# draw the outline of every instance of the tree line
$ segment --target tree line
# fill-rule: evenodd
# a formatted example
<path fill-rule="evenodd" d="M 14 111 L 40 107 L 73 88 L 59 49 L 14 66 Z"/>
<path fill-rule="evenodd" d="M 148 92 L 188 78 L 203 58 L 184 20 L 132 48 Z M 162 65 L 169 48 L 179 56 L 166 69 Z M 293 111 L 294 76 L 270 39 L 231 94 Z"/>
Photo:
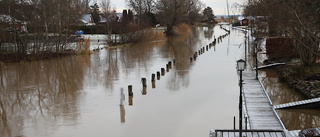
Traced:
<path fill-rule="evenodd" d="M 27 58 L 29 60 L 47 58 L 54 56 L 59 56 L 68 52 L 67 47 L 70 42 L 74 40 L 70 37 L 73 33 L 72 25 L 76 24 L 79 19 L 85 11 L 85 2 L 81 0 L 2 0 L 0 3 L 0 12 L 1 16 L 0 27 L 0 60 L 5 62 L 10 61 L 8 62 L 23 60 Z M 28 29 L 22 29 L 25 24 Z"/>
<path fill-rule="evenodd" d="M 92 0 L 2 0 L 0 3 L 0 56 L 1 61 L 9 59 L 20 60 L 31 54 L 33 59 L 42 58 L 47 58 L 47 56 L 59 56 L 68 52 L 67 46 L 72 42 L 76 41 L 74 35 L 76 30 L 86 28 L 99 30 L 108 35 L 108 44 L 117 43 L 116 38 L 112 39 L 110 34 L 117 34 L 123 43 L 132 42 L 137 42 L 142 35 L 146 35 L 144 30 L 145 28 L 154 27 L 157 23 L 167 27 L 166 33 L 169 36 L 174 35 L 173 28 L 181 23 L 192 24 L 205 20 L 212 21 L 214 16 L 211 8 L 207 7 L 203 17 L 200 12 L 204 5 L 200 0 L 125 0 L 130 10 L 124 10 L 123 17 L 119 18 L 114 7 L 111 8 L 111 4 L 110 0 L 103 0 L 98 3 Z M 84 14 L 91 14 L 96 26 L 87 27 L 85 26 L 79 26 L 80 20 Z M 23 26 L 28 26 L 24 30 Z"/>
<path fill-rule="evenodd" d="M 294 44 L 293 44 L 295 48 L 299 55 L 302 64 L 307 66 L 315 64 L 320 54 L 319 50 L 320 34 L 320 1 L 318 0 L 249 0 L 248 3 L 244 4 L 244 12 L 243 10 L 245 16 L 264 17 L 267 19 L 268 33 L 267 35 L 271 37 L 279 36 L 283 36 L 292 37 Z M 258 21 L 254 23 L 259 23 Z"/>

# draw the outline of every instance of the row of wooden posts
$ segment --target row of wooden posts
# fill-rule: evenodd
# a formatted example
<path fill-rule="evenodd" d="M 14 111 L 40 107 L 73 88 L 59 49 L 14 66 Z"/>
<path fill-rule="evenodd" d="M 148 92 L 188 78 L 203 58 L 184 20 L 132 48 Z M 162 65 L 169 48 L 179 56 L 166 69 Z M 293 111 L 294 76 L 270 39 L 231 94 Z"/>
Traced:
<path fill-rule="evenodd" d="M 160 71 L 155 72 L 157 73 L 152 73 L 151 78 L 152 88 L 153 88 L 157 87 L 155 86 L 156 78 L 157 76 L 157 80 L 160 80 L 160 77 L 165 75 L 165 72 L 169 72 L 169 69 L 172 69 L 172 65 L 175 65 L 176 61 L 174 59 L 173 62 L 171 61 L 168 62 L 168 64 L 166 64 L 166 68 L 161 68 Z M 133 104 L 133 100 L 132 102 L 133 96 L 132 85 L 128 85 L 128 91 L 129 101 L 129 105 L 132 106 Z M 145 78 L 141 78 L 142 87 L 143 87 L 142 91 L 142 95 L 146 95 L 147 93 L 146 88 L 147 90 L 147 79 Z M 123 88 L 121 88 L 120 97 L 120 106 L 124 105 L 123 102 L 125 97 L 124 96 Z"/>
<path fill-rule="evenodd" d="M 223 41 L 221 40 L 230 34 L 230 31 L 226 29 L 221 27 L 223 29 L 227 32 L 229 32 L 225 34 L 220 36 L 216 39 L 214 35 L 214 41 L 213 41 L 208 45 L 205 47 L 203 47 L 194 53 L 192 57 L 190 57 L 190 62 L 195 61 L 198 56 L 204 53 L 205 53 L 205 49 L 207 52 L 209 48 L 216 45 L 217 41 L 219 43 Z M 169 69 L 172 69 L 172 65 L 175 65 L 176 61 L 174 59 L 173 62 L 169 61 L 166 65 L 166 68 L 161 68 L 160 71 L 155 72 L 157 73 L 152 73 L 151 78 L 152 88 L 156 88 L 155 83 L 156 79 L 155 79 L 157 76 L 157 80 L 160 80 L 160 77 L 165 75 L 165 71 L 169 72 Z M 129 101 L 129 105 L 132 106 L 133 104 L 133 100 L 132 102 L 133 96 L 132 85 L 128 85 L 128 91 Z M 146 95 L 147 93 L 146 88 L 147 90 L 147 79 L 145 78 L 141 78 L 142 87 L 143 87 L 142 91 L 142 95 Z M 124 95 L 123 88 L 121 88 L 120 97 L 120 106 L 121 106 L 125 105 L 123 103 L 125 97 Z"/>
<path fill-rule="evenodd" d="M 193 54 L 194 55 L 190 57 L 190 62 L 195 61 L 196 61 L 196 58 L 199 57 L 197 56 L 202 54 L 206 52 L 204 51 L 208 51 L 209 47 L 211 50 L 211 47 L 216 45 L 218 41 L 218 43 L 222 42 L 223 41 L 221 40 L 230 34 L 230 31 L 224 28 L 223 28 L 224 30 L 228 32 L 228 33 L 225 34 L 220 36 L 216 39 L 214 35 L 214 41 L 213 41 L 210 43 L 208 43 L 210 44 L 205 46 L 207 47 L 203 47 L 201 48 Z"/>

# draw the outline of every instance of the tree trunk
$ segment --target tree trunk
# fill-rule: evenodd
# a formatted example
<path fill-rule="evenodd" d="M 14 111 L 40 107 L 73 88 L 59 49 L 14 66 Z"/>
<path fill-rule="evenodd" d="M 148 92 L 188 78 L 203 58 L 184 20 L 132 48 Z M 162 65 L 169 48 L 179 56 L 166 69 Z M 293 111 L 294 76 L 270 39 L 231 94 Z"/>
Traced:
<path fill-rule="evenodd" d="M 173 35 L 173 25 L 171 24 L 167 24 L 167 28 L 166 35 L 168 36 Z"/>

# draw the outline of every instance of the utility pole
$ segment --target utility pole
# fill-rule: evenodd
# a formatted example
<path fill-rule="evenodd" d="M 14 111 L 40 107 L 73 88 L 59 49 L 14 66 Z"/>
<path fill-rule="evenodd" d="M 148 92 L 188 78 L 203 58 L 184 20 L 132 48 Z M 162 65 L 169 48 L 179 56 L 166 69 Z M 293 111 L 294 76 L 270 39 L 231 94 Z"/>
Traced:
<path fill-rule="evenodd" d="M 231 23 L 230 20 L 229 7 L 228 0 L 226 0 L 227 4 L 227 8 L 228 14 L 229 23 Z"/>

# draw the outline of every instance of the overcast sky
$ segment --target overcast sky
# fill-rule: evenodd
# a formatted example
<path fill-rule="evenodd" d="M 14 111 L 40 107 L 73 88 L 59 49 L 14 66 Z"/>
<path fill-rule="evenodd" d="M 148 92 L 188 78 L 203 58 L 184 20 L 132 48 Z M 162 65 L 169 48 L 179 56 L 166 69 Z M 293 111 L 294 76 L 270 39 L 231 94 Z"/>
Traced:
<path fill-rule="evenodd" d="M 208 6 L 212 8 L 215 15 L 226 15 L 228 14 L 226 9 L 227 7 L 227 0 L 202 0 L 200 1 L 206 5 L 206 7 Z M 126 3 L 125 1 L 127 0 L 110 0 L 111 2 L 112 8 L 116 8 L 118 12 L 122 12 L 123 9 L 127 9 L 128 8 Z M 242 2 L 247 0 L 245 0 L 228 0 L 229 6 L 230 7 L 236 2 L 241 4 L 244 3 Z M 237 14 L 241 14 L 240 12 L 236 12 L 235 9 L 229 9 L 230 15 Z M 99 4 L 101 2 L 99 1 L 104 1 L 102 0 L 96 0 Z"/>

